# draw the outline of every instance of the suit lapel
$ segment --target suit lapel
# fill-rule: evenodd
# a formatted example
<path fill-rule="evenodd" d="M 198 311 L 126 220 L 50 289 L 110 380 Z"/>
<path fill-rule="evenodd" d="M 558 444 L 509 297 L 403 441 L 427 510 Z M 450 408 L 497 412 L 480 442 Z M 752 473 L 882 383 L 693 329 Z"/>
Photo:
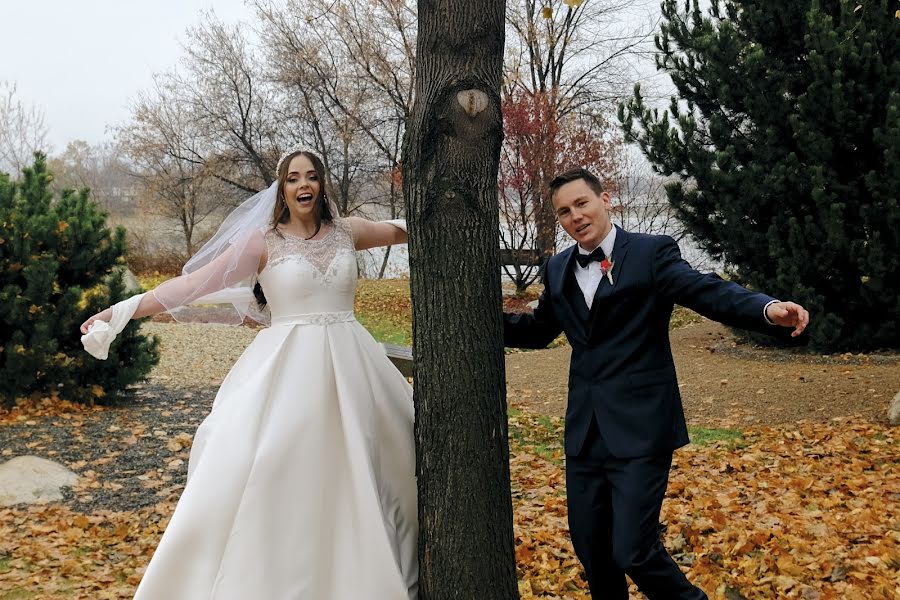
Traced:
<path fill-rule="evenodd" d="M 588 320 L 589 324 L 588 331 L 592 333 L 599 309 L 597 308 L 601 303 L 601 298 L 612 293 L 620 278 L 628 248 L 629 234 L 624 230 L 617 227 L 616 237 L 612 253 L 610 257 L 613 263 L 612 276 L 614 284 L 611 284 L 606 276 L 602 277 L 594 296 Z"/>
<path fill-rule="evenodd" d="M 588 312 L 583 296 L 574 277 L 575 252 L 577 251 L 577 245 L 572 245 L 558 255 L 557 264 L 559 268 L 549 269 L 547 274 L 551 292 L 555 298 L 559 298 L 565 306 L 566 312 L 571 315 L 571 319 L 581 331 L 580 335 L 586 335 L 588 322 L 584 319 Z M 567 282 L 571 282 L 571 286 L 567 286 Z"/>
<path fill-rule="evenodd" d="M 571 304 L 570 299 L 566 298 L 564 294 L 564 288 L 567 275 L 573 268 L 575 244 L 559 254 L 560 260 L 561 268 L 548 271 L 549 282 L 551 286 L 551 291 L 557 298 L 564 298 L 571 309 Z"/>

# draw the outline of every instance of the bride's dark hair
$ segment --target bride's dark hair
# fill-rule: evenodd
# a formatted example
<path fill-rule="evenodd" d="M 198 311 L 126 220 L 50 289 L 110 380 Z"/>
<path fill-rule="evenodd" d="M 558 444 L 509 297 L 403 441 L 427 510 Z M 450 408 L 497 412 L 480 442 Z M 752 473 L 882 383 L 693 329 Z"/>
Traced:
<path fill-rule="evenodd" d="M 309 151 L 300 150 L 289 154 L 280 161 L 277 174 L 278 182 L 276 197 L 271 224 L 271 229 L 281 236 L 281 232 L 277 228 L 278 223 L 287 223 L 290 219 L 290 213 L 284 197 L 284 188 L 287 178 L 291 161 L 298 156 L 304 156 L 309 159 L 312 164 L 320 185 L 319 193 L 315 201 L 314 214 L 317 233 L 323 223 L 330 224 L 335 220 L 327 198 L 325 187 L 325 168 L 320 158 Z M 267 301 L 261 286 L 257 280 L 253 289 L 254 296 L 260 309 L 266 307 Z"/>

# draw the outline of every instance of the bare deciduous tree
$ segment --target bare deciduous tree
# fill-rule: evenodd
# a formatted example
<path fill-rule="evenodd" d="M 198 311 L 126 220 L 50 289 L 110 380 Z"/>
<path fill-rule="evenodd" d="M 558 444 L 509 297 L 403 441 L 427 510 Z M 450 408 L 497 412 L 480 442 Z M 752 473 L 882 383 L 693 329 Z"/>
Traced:
<path fill-rule="evenodd" d="M 402 215 L 403 205 L 399 179 L 401 143 L 412 105 L 414 91 L 416 15 L 414 3 L 407 0 L 371 0 L 360 3 L 335 3 L 329 0 L 293 1 L 280 5 L 267 0 L 256 0 L 256 7 L 263 23 L 261 33 L 278 81 L 288 92 L 285 97 L 295 100 L 284 104 L 284 117 L 298 124 L 304 136 L 321 155 L 329 172 L 336 202 L 342 214 L 359 213 L 378 218 L 396 218 Z M 382 255 L 379 276 L 384 274 L 390 253 L 390 247 Z"/>
<path fill-rule="evenodd" d="M 500 179 L 501 241 L 509 256 L 504 267 L 520 294 L 539 276 L 538 267 L 556 251 L 557 221 L 549 195 L 549 183 L 555 175 L 569 168 L 584 167 L 594 172 L 612 193 L 616 187 L 613 175 L 620 142 L 611 132 L 611 125 L 599 118 L 587 119 L 574 114 L 559 116 L 553 94 L 521 92 L 506 97 L 503 104 L 505 137 L 501 154 Z"/>
<path fill-rule="evenodd" d="M 714 270 L 722 266 L 701 250 L 684 225 L 678 218 L 667 198 L 665 187 L 671 180 L 656 173 L 642 156 L 637 155 L 633 147 L 621 146 L 616 163 L 619 170 L 614 176 L 615 190 L 613 197 L 612 217 L 615 222 L 627 230 L 645 233 L 668 235 L 674 238 L 680 245 L 685 258 L 696 268 L 703 270 Z"/>
<path fill-rule="evenodd" d="M 142 206 L 151 213 L 175 220 L 183 237 L 186 256 L 191 256 L 196 248 L 195 232 L 198 226 L 216 212 L 232 207 L 243 189 L 215 173 L 212 165 L 203 160 L 205 139 L 197 129 L 199 122 L 194 119 L 190 107 L 171 101 L 174 91 L 170 87 L 174 82 L 165 78 L 157 78 L 155 91 L 142 93 L 134 105 L 132 122 L 117 131 L 119 145 L 132 162 L 131 174 L 142 184 L 144 192 Z M 228 184 L 229 189 L 215 186 L 214 181 Z"/>
<path fill-rule="evenodd" d="M 517 157 L 526 176 L 519 177 L 516 193 L 510 198 L 508 185 L 501 189 L 501 207 L 508 204 L 508 225 L 517 229 L 508 233 L 517 249 L 533 250 L 546 258 L 556 252 L 557 224 L 549 194 L 549 182 L 562 168 L 582 166 L 596 170 L 601 178 L 610 179 L 614 153 L 584 155 L 582 150 L 596 148 L 613 150 L 618 143 L 603 115 L 610 112 L 615 101 L 629 94 L 633 79 L 633 63 L 644 50 L 653 29 L 645 22 L 635 25 L 624 24 L 622 17 L 647 6 L 648 0 L 586 0 L 582 2 L 515 0 L 507 8 L 507 29 L 509 41 L 505 64 L 506 74 L 503 90 L 506 106 L 531 105 L 531 113 L 540 117 L 538 143 L 522 146 L 520 136 L 508 136 L 504 144 L 504 156 Z M 520 292 L 537 277 L 537 271 L 531 266 L 511 265 L 512 277 Z M 564 130 L 591 132 L 597 137 L 593 140 L 582 138 L 582 143 L 567 147 L 560 143 L 559 134 Z M 542 144 L 549 146 L 538 153 L 529 147 L 541 148 Z M 530 248 L 517 248 L 526 242 L 533 244 Z"/>
<path fill-rule="evenodd" d="M 618 170 L 614 175 L 616 186 L 613 203 L 613 218 L 621 226 L 628 230 L 644 233 L 669 235 L 679 241 L 687 234 L 684 227 L 677 219 L 666 198 L 665 189 L 666 179 L 653 172 L 649 165 L 633 152 L 631 148 L 622 146 L 618 154 L 617 161 Z"/>
<path fill-rule="evenodd" d="M 629 95 L 635 78 L 635 64 L 639 57 L 651 51 L 648 45 L 656 29 L 656 19 L 636 20 L 635 16 L 644 13 L 650 14 L 650 7 L 656 3 L 649 0 L 586 0 L 576 3 L 559 0 L 512 0 L 507 9 L 508 37 L 504 94 L 508 95 L 515 90 L 554 95 L 559 116 L 572 112 L 596 112 L 610 109 L 616 101 Z"/>
<path fill-rule="evenodd" d="M 154 89 L 139 96 L 134 108 L 132 119 L 135 123 L 143 121 L 143 126 L 152 127 L 152 112 L 179 111 L 179 118 L 168 120 L 163 137 L 178 137 L 183 141 L 165 145 L 183 165 L 190 163 L 203 170 L 206 176 L 216 178 L 247 195 L 254 193 L 274 182 L 277 159 L 288 137 L 287 125 L 281 122 L 274 108 L 278 92 L 263 76 L 263 64 L 259 54 L 249 42 L 240 25 L 227 25 L 218 20 L 213 13 L 205 13 L 201 23 L 186 32 L 185 53 L 179 66 L 154 77 Z M 184 131 L 175 131 L 174 126 L 182 127 Z"/>
<path fill-rule="evenodd" d="M 122 150 L 109 142 L 94 145 L 80 139 L 68 143 L 64 150 L 50 159 L 48 165 L 53 177 L 52 188 L 60 192 L 64 189 L 89 189 L 93 199 L 108 212 L 119 215 L 128 214 L 133 210 L 136 197 L 134 180 L 129 175 L 129 168 L 122 156 Z"/>
<path fill-rule="evenodd" d="M 48 151 L 48 130 L 44 122 L 44 114 L 38 107 L 25 105 L 17 96 L 17 87 L 15 83 L 0 81 L 0 172 L 8 172 L 14 175 L 33 162 L 35 151 Z"/>
<path fill-rule="evenodd" d="M 263 75 L 264 70 L 261 58 L 251 45 L 239 25 L 225 25 L 211 13 L 206 13 L 201 24 L 187 31 L 188 43 L 185 47 L 186 54 L 181 63 L 182 69 L 167 74 L 169 86 L 178 101 L 186 106 L 191 119 L 191 125 L 203 141 L 201 148 L 207 170 L 214 176 L 246 192 L 256 192 L 274 182 L 278 151 L 284 147 L 288 132 L 273 109 L 277 93 Z"/>

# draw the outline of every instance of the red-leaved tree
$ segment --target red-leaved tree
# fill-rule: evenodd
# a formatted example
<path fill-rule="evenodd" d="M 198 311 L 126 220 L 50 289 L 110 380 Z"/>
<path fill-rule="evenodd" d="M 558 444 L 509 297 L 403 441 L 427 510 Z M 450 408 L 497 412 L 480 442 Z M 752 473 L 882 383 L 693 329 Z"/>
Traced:
<path fill-rule="evenodd" d="M 539 277 L 541 264 L 556 252 L 557 224 L 549 193 L 549 184 L 556 175 L 569 168 L 582 167 L 590 170 L 603 180 L 608 191 L 614 192 L 614 177 L 620 141 L 607 122 L 596 117 L 586 118 L 571 114 L 559 117 L 557 90 L 545 93 L 515 92 L 505 98 L 502 107 L 504 119 L 504 134 L 499 175 L 500 221 L 504 268 L 507 275 L 515 284 L 519 294 Z"/>

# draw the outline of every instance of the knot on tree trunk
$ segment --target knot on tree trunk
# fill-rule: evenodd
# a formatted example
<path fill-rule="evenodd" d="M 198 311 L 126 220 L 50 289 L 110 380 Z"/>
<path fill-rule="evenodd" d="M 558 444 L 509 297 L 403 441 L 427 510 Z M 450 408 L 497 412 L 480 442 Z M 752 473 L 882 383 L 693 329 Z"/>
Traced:
<path fill-rule="evenodd" d="M 457 100 L 469 117 L 474 117 L 488 107 L 488 95 L 481 91 L 476 89 L 463 90 L 457 93 Z"/>

